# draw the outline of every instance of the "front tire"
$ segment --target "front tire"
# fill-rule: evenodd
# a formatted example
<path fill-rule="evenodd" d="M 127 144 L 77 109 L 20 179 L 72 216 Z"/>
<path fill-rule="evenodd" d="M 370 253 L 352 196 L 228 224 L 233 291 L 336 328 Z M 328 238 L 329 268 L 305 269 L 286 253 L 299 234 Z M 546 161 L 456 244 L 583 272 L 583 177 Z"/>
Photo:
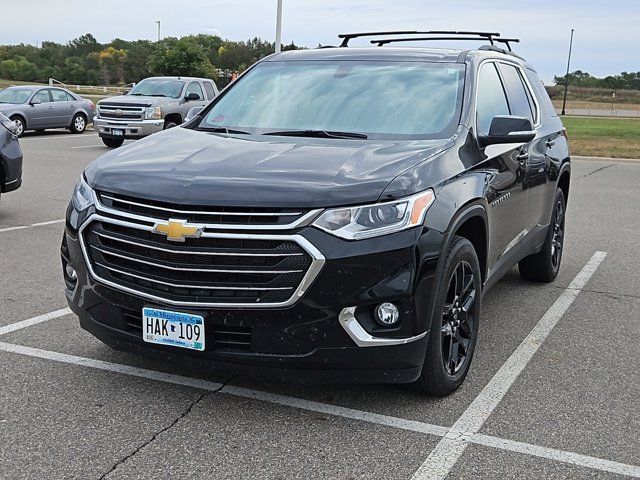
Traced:
<path fill-rule="evenodd" d="M 178 124 L 170 120 L 165 120 L 163 128 L 165 130 L 176 127 L 177 125 Z"/>
<path fill-rule="evenodd" d="M 110 148 L 115 148 L 119 147 L 124 143 L 124 139 L 102 137 L 102 140 L 105 145 Z"/>
<path fill-rule="evenodd" d="M 87 120 L 83 114 L 76 114 L 73 118 L 71 124 L 70 129 L 72 133 L 77 134 L 81 134 L 85 131 L 87 124 Z"/>
<path fill-rule="evenodd" d="M 481 307 L 481 272 L 477 255 L 473 246 L 466 238 L 455 236 L 445 257 L 430 324 L 429 342 L 421 375 L 411 386 L 419 392 L 439 397 L 449 395 L 459 388 L 466 376 L 474 353 L 479 324 Z"/>
<path fill-rule="evenodd" d="M 26 126 L 23 118 L 17 115 L 10 118 L 11 122 L 12 120 L 15 125 L 17 130 L 16 131 L 16 136 L 18 137 L 22 137 L 25 131 Z"/>
<path fill-rule="evenodd" d="M 552 282 L 556 278 L 559 271 L 562 257 L 564 238 L 566 203 L 563 191 L 558 188 L 555 196 L 554 209 L 548 229 L 546 238 L 541 251 L 538 253 L 527 257 L 520 261 L 518 265 L 521 277 L 525 280 L 537 282 Z"/>

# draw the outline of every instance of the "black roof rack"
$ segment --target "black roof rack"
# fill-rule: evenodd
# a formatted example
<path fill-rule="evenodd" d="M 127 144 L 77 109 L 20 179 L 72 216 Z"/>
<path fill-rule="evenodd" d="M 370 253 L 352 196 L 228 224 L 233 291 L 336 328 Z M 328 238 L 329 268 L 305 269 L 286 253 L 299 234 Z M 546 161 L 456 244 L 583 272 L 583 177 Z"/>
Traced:
<path fill-rule="evenodd" d="M 479 34 L 475 36 L 470 35 L 466 36 L 444 36 L 422 37 L 410 37 L 394 38 L 374 39 L 369 42 L 381 46 L 391 43 L 401 42 L 422 41 L 453 40 L 479 40 L 484 41 L 488 40 L 492 46 L 497 42 L 505 44 L 510 53 L 512 50 L 510 43 L 515 43 L 519 42 L 519 39 L 513 38 L 496 38 L 492 35 L 485 35 Z M 428 32 L 432 34 L 441 33 L 439 32 Z M 454 32 L 445 32 L 449 34 Z"/>
<path fill-rule="evenodd" d="M 407 30 L 405 31 L 391 31 L 365 32 L 355 33 L 339 34 L 338 38 L 343 39 L 341 47 L 347 47 L 350 40 L 354 38 L 389 35 L 413 35 L 417 34 L 426 35 L 436 34 L 440 35 L 444 34 L 449 35 L 456 35 L 477 36 L 487 40 L 493 45 L 494 37 L 499 37 L 501 33 L 493 32 L 459 31 L 429 31 Z"/>

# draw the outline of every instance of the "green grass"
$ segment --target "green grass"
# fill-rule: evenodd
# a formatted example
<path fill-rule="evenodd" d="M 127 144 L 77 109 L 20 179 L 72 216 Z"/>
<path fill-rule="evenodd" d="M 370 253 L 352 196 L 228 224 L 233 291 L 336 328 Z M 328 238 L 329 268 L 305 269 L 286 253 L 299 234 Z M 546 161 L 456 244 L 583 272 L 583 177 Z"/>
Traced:
<path fill-rule="evenodd" d="M 591 117 L 573 117 L 567 116 L 562 118 L 564 124 L 567 129 L 571 153 L 576 155 L 610 157 L 619 158 L 640 158 L 640 119 L 597 118 Z"/>

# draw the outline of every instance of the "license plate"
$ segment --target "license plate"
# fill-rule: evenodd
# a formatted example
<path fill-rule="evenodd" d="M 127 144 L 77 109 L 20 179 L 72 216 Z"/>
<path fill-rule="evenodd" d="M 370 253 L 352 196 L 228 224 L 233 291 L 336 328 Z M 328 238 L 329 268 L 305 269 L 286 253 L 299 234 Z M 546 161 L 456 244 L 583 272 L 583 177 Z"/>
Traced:
<path fill-rule="evenodd" d="M 145 307 L 142 312 L 143 328 L 143 338 L 145 342 L 157 344 L 169 345 L 189 349 L 203 351 L 205 348 L 205 331 L 203 317 L 196 315 Z"/>
<path fill-rule="evenodd" d="M 124 130 L 120 129 L 112 129 L 111 131 L 112 135 L 117 136 L 124 136 Z"/>

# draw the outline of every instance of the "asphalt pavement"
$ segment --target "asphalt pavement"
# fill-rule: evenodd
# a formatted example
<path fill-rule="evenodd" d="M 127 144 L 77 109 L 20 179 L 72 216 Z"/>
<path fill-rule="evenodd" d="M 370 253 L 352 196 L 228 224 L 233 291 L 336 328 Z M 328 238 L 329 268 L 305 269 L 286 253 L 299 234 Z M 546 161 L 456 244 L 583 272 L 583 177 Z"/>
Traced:
<path fill-rule="evenodd" d="M 60 131 L 26 135 L 21 141 L 25 155 L 23 188 L 0 199 L 0 475 L 1 479 L 246 478 L 417 478 L 479 479 L 510 478 L 640 478 L 640 313 L 640 163 L 574 158 L 562 269 L 555 283 L 542 285 L 523 282 L 514 268 L 484 299 L 480 332 L 474 362 L 463 388 L 444 400 L 423 397 L 398 386 L 377 385 L 300 387 L 184 370 L 109 349 L 79 327 L 76 317 L 66 311 L 58 250 L 63 230 L 62 220 L 73 187 L 84 166 L 108 150 L 92 131 L 79 136 Z"/>

